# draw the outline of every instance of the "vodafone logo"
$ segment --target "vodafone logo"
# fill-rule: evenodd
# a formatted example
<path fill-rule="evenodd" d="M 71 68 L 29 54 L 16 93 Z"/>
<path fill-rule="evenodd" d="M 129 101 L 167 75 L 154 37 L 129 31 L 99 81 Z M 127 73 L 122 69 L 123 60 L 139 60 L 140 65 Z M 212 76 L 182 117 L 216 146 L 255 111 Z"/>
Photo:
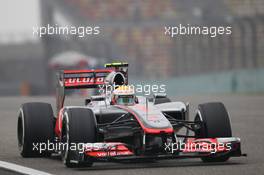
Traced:
<path fill-rule="evenodd" d="M 107 152 L 104 151 L 100 152 L 88 152 L 87 154 L 90 156 L 96 157 L 100 157 L 113 156 L 113 157 L 116 156 L 120 156 L 125 155 L 123 156 L 128 155 L 132 155 L 134 154 L 130 151 L 111 151 Z"/>
<path fill-rule="evenodd" d="M 86 77 L 82 77 L 80 78 L 65 78 L 65 84 L 66 86 L 73 85 L 79 85 L 94 84 L 100 84 L 104 82 L 104 77 L 95 77 L 97 78 L 91 77 L 93 78 Z"/>

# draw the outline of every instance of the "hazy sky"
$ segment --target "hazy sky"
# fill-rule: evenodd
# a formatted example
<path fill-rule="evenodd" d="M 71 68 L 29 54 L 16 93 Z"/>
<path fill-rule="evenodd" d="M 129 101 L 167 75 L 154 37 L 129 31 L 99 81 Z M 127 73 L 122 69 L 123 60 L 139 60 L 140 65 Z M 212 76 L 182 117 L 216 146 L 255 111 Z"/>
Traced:
<path fill-rule="evenodd" d="M 40 16 L 39 11 L 39 0 L 1 0 L 0 5 L 0 19 L 1 23 L 0 24 L 0 34 L 4 34 L 21 33 L 32 33 L 32 27 L 38 25 L 40 20 L 39 17 Z"/>

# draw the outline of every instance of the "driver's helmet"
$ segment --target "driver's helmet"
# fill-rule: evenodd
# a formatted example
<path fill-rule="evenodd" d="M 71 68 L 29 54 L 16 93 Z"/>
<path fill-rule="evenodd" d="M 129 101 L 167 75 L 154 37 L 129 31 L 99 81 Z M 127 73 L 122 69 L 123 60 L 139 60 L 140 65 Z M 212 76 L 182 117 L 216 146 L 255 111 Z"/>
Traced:
<path fill-rule="evenodd" d="M 118 88 L 113 91 L 111 100 L 111 104 L 116 105 L 134 105 L 135 103 L 135 97 L 136 99 L 135 95 L 134 90 L 133 88 L 129 86 L 126 86 L 122 85 L 124 86 L 119 86 Z"/>

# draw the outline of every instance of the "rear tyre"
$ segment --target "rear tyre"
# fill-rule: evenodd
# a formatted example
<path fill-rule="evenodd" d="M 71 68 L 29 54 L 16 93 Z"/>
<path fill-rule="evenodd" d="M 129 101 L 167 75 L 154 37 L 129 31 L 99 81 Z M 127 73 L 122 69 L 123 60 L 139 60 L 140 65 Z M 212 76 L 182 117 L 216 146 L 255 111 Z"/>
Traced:
<path fill-rule="evenodd" d="M 76 147 L 78 148 L 78 145 L 87 143 L 95 143 L 96 141 L 96 120 L 94 114 L 92 110 L 87 108 L 69 108 L 64 112 L 62 130 L 62 142 L 67 144 L 69 146 L 64 149 L 62 149 L 62 158 L 63 162 L 66 166 L 71 168 L 78 167 L 87 167 L 92 166 L 93 162 L 93 161 L 88 158 L 83 161 L 84 162 L 79 162 L 79 158 L 78 154 L 80 150 L 74 150 L 70 149 L 70 145 L 77 145 Z"/>
<path fill-rule="evenodd" d="M 215 103 L 210 103 L 200 104 L 198 107 L 198 111 L 195 118 L 195 121 L 201 121 L 202 125 L 201 129 L 196 132 L 196 137 L 199 138 L 211 138 L 232 137 L 232 134 L 230 121 L 229 116 L 224 105 L 222 103 L 218 102 L 213 102 Z M 226 155 L 224 156 L 216 157 L 210 156 L 212 157 L 206 157 L 200 158 L 205 162 L 223 162 L 228 160 L 230 156 Z"/>
<path fill-rule="evenodd" d="M 36 103 L 26 103 L 22 105 L 19 111 L 17 126 L 17 133 L 18 145 L 20 153 L 22 157 L 38 157 L 49 156 L 52 154 L 47 149 L 40 152 L 40 144 L 46 144 L 46 149 L 48 142 L 52 142 L 54 137 L 53 128 L 53 113 L 51 105 L 46 103 L 34 102 Z"/>

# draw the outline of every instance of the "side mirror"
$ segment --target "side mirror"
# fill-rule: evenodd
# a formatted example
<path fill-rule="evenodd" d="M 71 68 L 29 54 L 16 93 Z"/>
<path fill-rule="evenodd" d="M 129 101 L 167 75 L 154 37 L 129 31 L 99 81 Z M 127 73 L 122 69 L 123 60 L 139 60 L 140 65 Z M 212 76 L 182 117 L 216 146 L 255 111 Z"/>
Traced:
<path fill-rule="evenodd" d="M 153 102 L 154 100 L 154 98 L 148 98 L 149 103 L 150 102 Z"/>
<path fill-rule="evenodd" d="M 103 95 L 98 95 L 94 96 L 91 96 L 91 101 L 103 101 L 107 98 Z"/>
<path fill-rule="evenodd" d="M 85 106 L 87 106 L 90 102 L 91 104 L 91 99 L 87 98 L 89 99 L 85 99 Z"/>
<path fill-rule="evenodd" d="M 139 97 L 135 97 L 135 103 L 138 104 L 139 103 L 138 98 Z"/>
<path fill-rule="evenodd" d="M 166 93 L 155 93 L 154 95 L 153 93 L 154 99 L 161 98 L 166 98 L 167 97 Z"/>

